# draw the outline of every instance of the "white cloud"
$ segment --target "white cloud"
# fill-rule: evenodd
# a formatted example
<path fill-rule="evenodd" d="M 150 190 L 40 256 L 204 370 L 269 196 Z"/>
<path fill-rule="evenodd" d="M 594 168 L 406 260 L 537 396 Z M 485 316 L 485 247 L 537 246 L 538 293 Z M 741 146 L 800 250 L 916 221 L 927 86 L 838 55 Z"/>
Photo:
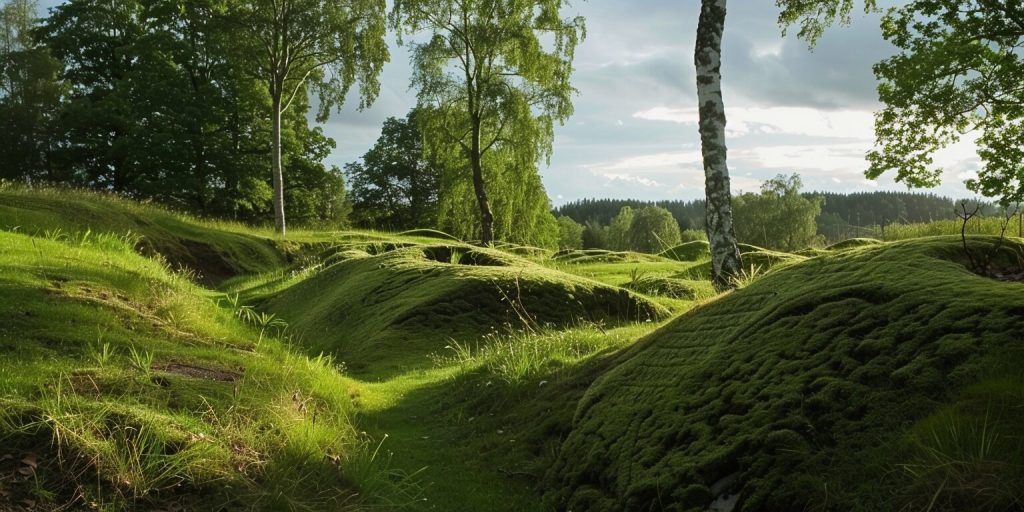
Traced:
<path fill-rule="evenodd" d="M 658 188 L 662 187 L 662 184 L 654 180 L 626 173 L 604 173 L 601 175 L 609 181 L 605 186 L 611 186 L 613 182 L 618 181 L 639 184 L 645 186 L 645 187 Z"/>
<path fill-rule="evenodd" d="M 848 138 L 866 140 L 873 139 L 873 115 L 871 111 L 857 110 L 828 110 L 809 107 L 762 107 L 726 106 L 727 133 L 734 137 L 755 134 L 777 134 L 825 137 Z M 683 124 L 696 125 L 698 121 L 698 108 L 675 108 L 660 106 L 634 113 L 633 117 L 644 120 L 673 122 Z"/>
<path fill-rule="evenodd" d="M 745 176 L 734 176 L 730 178 L 730 187 L 733 194 L 738 194 L 746 192 L 757 192 L 761 188 L 762 180 L 757 179 Z"/>
<path fill-rule="evenodd" d="M 700 151 L 684 151 L 680 152 L 667 152 L 627 157 L 619 160 L 588 165 L 586 167 L 591 170 L 599 173 L 619 171 L 633 171 L 642 170 L 646 172 L 668 172 L 676 174 L 683 168 L 702 165 L 702 157 Z"/>

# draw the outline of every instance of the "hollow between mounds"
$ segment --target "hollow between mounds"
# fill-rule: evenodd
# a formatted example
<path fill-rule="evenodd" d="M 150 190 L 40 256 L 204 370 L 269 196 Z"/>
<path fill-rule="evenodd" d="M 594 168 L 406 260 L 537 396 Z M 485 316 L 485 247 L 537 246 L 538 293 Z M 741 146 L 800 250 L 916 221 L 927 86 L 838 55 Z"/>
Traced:
<path fill-rule="evenodd" d="M 486 253 L 465 248 L 449 246 L 431 246 L 422 249 L 424 257 L 429 260 L 441 263 L 455 265 L 482 266 L 507 266 L 506 262 L 499 259 Z"/>

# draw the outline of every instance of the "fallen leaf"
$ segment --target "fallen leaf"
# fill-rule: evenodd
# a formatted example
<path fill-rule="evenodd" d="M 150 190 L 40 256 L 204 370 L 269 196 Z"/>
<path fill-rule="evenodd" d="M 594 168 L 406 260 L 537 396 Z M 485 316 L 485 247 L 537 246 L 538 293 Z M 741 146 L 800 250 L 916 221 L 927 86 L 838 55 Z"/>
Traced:
<path fill-rule="evenodd" d="M 33 469 L 37 468 L 38 464 L 37 458 L 35 454 L 28 454 L 20 461 L 24 464 L 31 467 Z"/>

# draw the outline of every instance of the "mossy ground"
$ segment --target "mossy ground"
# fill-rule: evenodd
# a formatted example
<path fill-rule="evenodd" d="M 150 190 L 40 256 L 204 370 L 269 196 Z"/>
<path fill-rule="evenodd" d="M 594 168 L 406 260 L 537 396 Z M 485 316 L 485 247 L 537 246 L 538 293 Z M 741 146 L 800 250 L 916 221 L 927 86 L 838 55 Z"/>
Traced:
<path fill-rule="evenodd" d="M 549 476 L 554 504 L 575 510 L 702 510 L 718 499 L 739 497 L 737 510 L 898 510 L 904 509 L 1007 510 L 1020 506 L 1024 439 L 1019 428 L 1024 356 L 1019 341 L 1024 333 L 1024 296 L 1019 282 L 998 282 L 967 270 L 955 237 L 862 247 L 816 258 L 775 271 L 743 289 L 687 313 L 626 351 L 580 401 L 572 429 Z M 1014 242 L 1005 258 L 1018 266 L 1024 248 Z M 974 240 L 978 248 L 993 241 Z"/>
<path fill-rule="evenodd" d="M 505 453 L 507 437 L 473 429 L 510 421 L 486 416 L 465 430 L 456 422 L 469 403 L 468 375 L 489 375 L 481 347 L 506 377 L 484 391 L 521 387 L 517 379 L 538 377 L 554 383 L 591 355 L 636 339 L 629 328 L 609 337 L 604 330 L 639 320 L 647 331 L 680 303 L 635 294 L 611 285 L 538 264 L 548 253 L 528 248 L 478 249 L 433 233 L 299 232 L 283 242 L 264 230 L 194 219 L 113 197 L 72 191 L 32 191 L 0 190 L 0 306 L 9 320 L 0 330 L 0 384 L 4 412 L 0 416 L 0 507 L 94 506 L 107 509 L 165 507 L 195 509 L 337 509 L 371 507 L 450 510 L 524 510 L 538 507 L 540 492 L 488 461 L 503 460 L 508 467 L 522 463 L 522 453 Z M 195 267 L 169 263 L 198 256 L 185 240 L 198 240 L 230 268 L 213 281 L 197 274 Z M 556 327 L 580 330 L 579 344 L 535 343 L 533 352 L 520 352 L 514 334 L 541 341 Z M 353 370 L 338 359 L 317 356 L 321 349 L 351 355 L 364 380 L 344 376 Z M 474 346 L 474 358 L 450 362 L 446 345 Z M 324 311 L 345 312 L 351 320 L 317 316 Z M 315 337 L 317 326 L 332 326 L 327 336 Z"/>
<path fill-rule="evenodd" d="M 995 281 L 966 271 L 955 238 L 867 245 L 795 256 L 746 246 L 746 260 L 761 258 L 738 292 L 716 296 L 705 278 L 707 261 L 603 251 L 551 252 L 509 244 L 482 250 L 436 232 L 298 231 L 281 241 L 265 230 L 193 219 L 129 201 L 79 192 L 0 190 L 0 352 L 0 508 L 96 503 L 99 508 L 384 509 L 463 511 L 703 509 L 718 496 L 736 495 L 743 510 L 891 510 L 896 508 L 1004 510 L 1020 505 L 1024 389 L 1019 340 L 1024 309 L 1017 283 Z M 998 256 L 1001 271 L 1019 264 L 1016 242 Z M 196 275 L 213 254 L 224 271 Z"/>

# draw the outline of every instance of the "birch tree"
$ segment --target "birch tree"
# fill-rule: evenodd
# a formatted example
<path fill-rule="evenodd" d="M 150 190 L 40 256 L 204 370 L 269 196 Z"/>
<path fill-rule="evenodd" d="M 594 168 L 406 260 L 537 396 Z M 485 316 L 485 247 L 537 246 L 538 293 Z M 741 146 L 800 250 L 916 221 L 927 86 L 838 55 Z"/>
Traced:
<path fill-rule="evenodd" d="M 312 89 L 319 95 L 318 123 L 326 121 L 332 109 L 341 107 L 351 86 L 359 83 L 360 110 L 373 103 L 380 90 L 378 78 L 383 66 L 390 59 L 386 39 L 386 6 L 384 0 L 247 0 L 236 3 L 230 17 L 240 29 L 241 58 L 252 61 L 251 67 L 266 86 L 270 97 L 273 204 L 276 231 L 283 236 L 286 231 L 281 140 L 282 114 Z"/>
<path fill-rule="evenodd" d="M 726 0 L 702 0 L 695 47 L 695 59 L 700 132 L 705 179 L 706 199 L 706 226 L 712 259 L 711 279 L 717 288 L 729 288 L 741 268 L 740 252 L 737 247 L 734 230 L 725 135 L 726 119 L 721 84 L 722 39 L 726 15 Z"/>
<path fill-rule="evenodd" d="M 425 42 L 412 44 L 413 86 L 418 89 L 418 100 L 425 114 L 423 124 L 428 146 L 454 146 L 467 165 L 480 217 L 480 241 L 486 245 L 494 240 L 495 224 L 485 166 L 513 163 L 521 172 L 527 168 L 534 173 L 538 159 L 549 160 L 552 148 L 554 123 L 562 122 L 573 113 L 571 97 L 575 91 L 569 83 L 575 49 L 585 34 L 583 18 L 562 18 L 560 12 L 567 0 L 395 0 L 390 20 L 397 31 L 409 34 L 425 32 L 430 36 Z"/>

